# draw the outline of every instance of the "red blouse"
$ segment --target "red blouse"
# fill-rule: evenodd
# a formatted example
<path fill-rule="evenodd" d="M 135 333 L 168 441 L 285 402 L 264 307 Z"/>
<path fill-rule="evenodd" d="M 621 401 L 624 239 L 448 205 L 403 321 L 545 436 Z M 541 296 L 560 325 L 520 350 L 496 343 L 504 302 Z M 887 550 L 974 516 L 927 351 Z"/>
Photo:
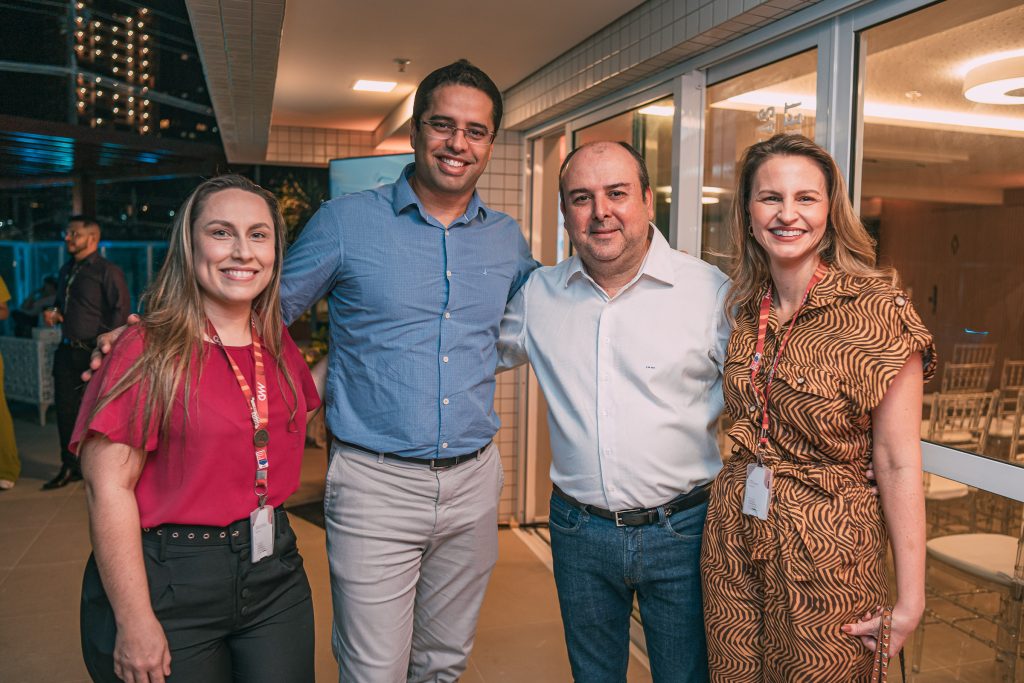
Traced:
<path fill-rule="evenodd" d="M 256 466 L 251 415 L 236 378 L 222 350 L 212 343 L 205 343 L 205 361 L 190 389 L 187 423 L 185 419 L 183 385 L 174 404 L 167 433 L 161 433 L 161 415 L 154 415 L 144 440 L 141 431 L 144 390 L 137 384 L 92 416 L 99 397 L 113 386 L 142 352 L 144 340 L 140 328 L 127 329 L 88 386 L 80 409 L 70 448 L 74 453 L 92 435 L 100 434 L 114 442 L 143 448 L 148 455 L 135 491 L 142 527 L 152 527 L 167 523 L 223 526 L 248 516 L 258 503 L 253 489 Z M 298 486 L 304 445 L 306 414 L 321 403 L 302 355 L 286 330 L 282 334 L 283 357 L 297 394 L 295 398 L 274 362 L 266 362 L 270 415 L 268 502 L 278 507 Z M 254 386 L 255 362 L 252 346 L 226 347 L 250 385 Z"/>

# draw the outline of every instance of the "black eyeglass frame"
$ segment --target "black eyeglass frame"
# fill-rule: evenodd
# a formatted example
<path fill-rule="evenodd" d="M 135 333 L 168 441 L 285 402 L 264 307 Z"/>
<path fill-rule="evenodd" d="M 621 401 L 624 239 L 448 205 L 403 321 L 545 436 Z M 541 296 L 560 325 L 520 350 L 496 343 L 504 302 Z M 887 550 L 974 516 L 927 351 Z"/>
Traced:
<path fill-rule="evenodd" d="M 448 140 L 453 138 L 458 131 L 462 131 L 466 141 L 470 144 L 483 146 L 492 144 L 496 137 L 498 131 L 492 131 L 486 128 L 482 129 L 465 127 L 459 127 L 447 121 L 434 121 L 422 119 L 417 122 L 420 127 L 426 126 L 426 134 L 435 139 L 439 139 Z M 485 139 L 477 141 L 471 139 L 469 132 L 476 134 L 482 132 L 486 135 Z M 438 133 L 436 126 L 442 126 L 451 131 L 448 135 L 432 134 L 433 133 Z"/>

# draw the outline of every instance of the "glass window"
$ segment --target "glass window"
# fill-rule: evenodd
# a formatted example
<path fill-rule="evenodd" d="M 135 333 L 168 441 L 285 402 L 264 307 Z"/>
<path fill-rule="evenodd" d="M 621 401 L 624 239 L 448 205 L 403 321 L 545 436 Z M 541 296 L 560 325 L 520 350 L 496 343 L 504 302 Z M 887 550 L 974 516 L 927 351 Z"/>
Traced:
<path fill-rule="evenodd" d="M 738 161 L 747 147 L 781 132 L 800 133 L 813 139 L 815 122 L 817 50 L 811 50 L 762 67 L 709 87 L 706 94 L 704 178 L 702 192 L 703 215 L 702 224 L 702 258 L 718 265 L 722 263 L 721 255 L 728 251 L 727 223 L 736 179 L 735 174 Z"/>
<path fill-rule="evenodd" d="M 669 235 L 672 186 L 672 126 L 674 114 L 673 97 L 668 97 L 575 131 L 575 147 L 594 141 L 621 141 L 629 143 L 643 156 L 647 165 L 655 201 L 655 223 L 667 239 Z"/>
<path fill-rule="evenodd" d="M 1012 453 L 1020 423 L 1017 397 L 1024 382 L 1024 170 L 1024 54 L 1020 39 L 1024 32 L 1024 6 L 1013 0 L 951 0 L 863 31 L 859 40 L 866 66 L 863 76 L 863 136 L 859 142 L 861 215 L 877 238 L 880 262 L 895 266 L 922 319 L 935 336 L 940 360 L 937 376 L 926 388 L 922 439 L 1024 465 L 1024 458 Z"/>

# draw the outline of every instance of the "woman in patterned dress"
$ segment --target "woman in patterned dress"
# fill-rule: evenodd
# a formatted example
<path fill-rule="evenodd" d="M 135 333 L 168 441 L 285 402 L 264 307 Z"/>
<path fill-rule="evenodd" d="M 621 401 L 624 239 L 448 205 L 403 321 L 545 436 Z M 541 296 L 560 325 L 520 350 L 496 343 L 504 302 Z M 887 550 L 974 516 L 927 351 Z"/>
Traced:
<path fill-rule="evenodd" d="M 882 605 L 887 604 L 886 551 L 892 545 L 897 587 L 890 651 L 895 654 L 915 628 L 924 609 L 924 517 L 919 430 L 923 379 L 933 374 L 935 357 L 932 340 L 906 296 L 894 286 L 895 273 L 876 266 L 874 244 L 852 209 L 842 177 L 832 157 L 804 136 L 779 135 L 748 148 L 742 160 L 731 223 L 733 284 L 728 303 L 736 318 L 724 372 L 726 407 L 735 422 L 729 434 L 735 443 L 733 454 L 713 486 L 703 542 L 702 571 L 711 681 L 734 683 L 769 681 L 843 682 L 869 679 Z M 871 465 L 877 478 L 877 496 L 864 474 Z M 767 495 L 762 489 L 768 470 L 772 481 Z"/>

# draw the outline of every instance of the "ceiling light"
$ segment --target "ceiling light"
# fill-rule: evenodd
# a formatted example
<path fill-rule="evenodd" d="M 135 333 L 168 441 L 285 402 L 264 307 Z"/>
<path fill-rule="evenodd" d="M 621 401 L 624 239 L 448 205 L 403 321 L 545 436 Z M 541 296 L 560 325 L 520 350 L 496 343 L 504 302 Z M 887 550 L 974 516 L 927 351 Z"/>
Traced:
<path fill-rule="evenodd" d="M 993 104 L 1024 104 L 1024 56 L 1016 56 L 976 66 L 969 71 L 964 79 L 963 94 L 965 98 L 974 102 Z"/>
<path fill-rule="evenodd" d="M 357 91 L 378 92 L 391 92 L 397 86 L 397 82 L 391 82 L 367 80 L 359 79 L 352 87 L 352 89 Z"/>
<path fill-rule="evenodd" d="M 720 198 L 712 196 L 702 196 L 701 201 L 702 205 L 711 205 L 720 203 Z"/>
<path fill-rule="evenodd" d="M 719 194 L 723 194 L 730 191 L 725 188 L 713 186 L 702 186 L 702 192 L 706 194 L 711 194 L 715 195 Z"/>
<path fill-rule="evenodd" d="M 673 105 L 650 105 L 640 109 L 638 113 L 644 115 L 667 117 L 673 116 L 675 110 Z"/>

